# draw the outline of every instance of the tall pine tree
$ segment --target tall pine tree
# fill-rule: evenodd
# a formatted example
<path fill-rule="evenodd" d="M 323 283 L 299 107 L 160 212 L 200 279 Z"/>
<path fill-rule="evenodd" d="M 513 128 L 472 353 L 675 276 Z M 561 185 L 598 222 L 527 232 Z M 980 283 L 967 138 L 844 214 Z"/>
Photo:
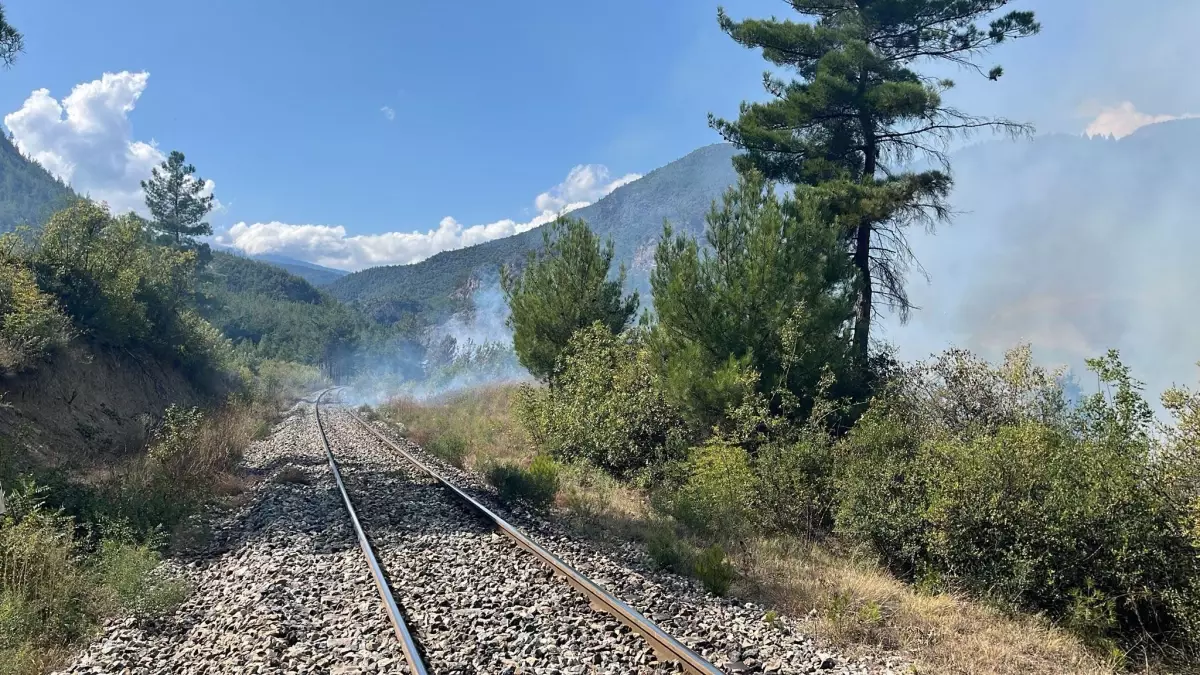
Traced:
<path fill-rule="evenodd" d="M 794 10 L 811 21 L 800 23 L 773 19 L 734 21 L 719 8 L 717 18 L 722 29 L 741 45 L 761 50 L 766 60 L 799 76 L 789 82 L 767 72 L 763 84 L 773 99 L 763 103 L 743 104 L 736 122 L 710 117 L 710 123 L 725 139 L 746 151 L 735 160 L 740 171 L 755 169 L 770 179 L 796 184 L 799 196 L 821 202 L 831 223 L 842 232 L 855 270 L 857 290 L 854 314 L 854 350 L 861 363 L 867 360 L 871 320 L 881 305 L 895 309 L 905 321 L 912 306 L 903 283 L 908 270 L 915 262 L 904 232 L 912 223 L 933 226 L 949 216 L 946 200 L 952 184 L 946 155 L 947 141 L 959 134 L 984 129 L 1028 134 L 1029 127 L 1006 120 L 972 116 L 945 104 L 942 97 L 955 83 L 927 76 L 913 69 L 920 64 L 940 62 L 957 65 L 994 80 L 1003 73 L 998 65 L 985 72 L 975 61 L 981 53 L 1007 40 L 1034 35 L 1040 30 L 1031 11 L 1009 11 L 981 28 L 980 21 L 1009 4 L 1011 0 L 788 0 Z M 933 159 L 942 169 L 915 173 L 901 168 L 917 154 Z"/>
<path fill-rule="evenodd" d="M 155 167 L 149 180 L 141 182 L 147 206 L 152 216 L 151 228 L 158 232 L 160 236 L 176 246 L 193 245 L 195 236 L 212 234 L 212 227 L 202 219 L 213 209 L 214 194 L 205 194 L 205 181 L 195 174 L 195 166 L 185 163 L 184 153 L 173 150 L 167 159 L 159 167 Z"/>

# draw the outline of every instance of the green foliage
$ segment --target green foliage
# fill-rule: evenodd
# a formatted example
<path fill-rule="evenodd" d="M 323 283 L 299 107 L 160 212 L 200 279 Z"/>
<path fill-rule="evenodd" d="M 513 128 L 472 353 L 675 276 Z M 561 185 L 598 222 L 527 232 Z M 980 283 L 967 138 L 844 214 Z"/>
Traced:
<path fill-rule="evenodd" d="M 699 427 L 720 423 L 728 410 L 753 393 L 774 396 L 780 390 L 809 401 L 824 370 L 844 371 L 849 352 L 843 330 L 850 313 L 846 266 L 835 235 L 800 200 L 775 198 L 771 185 L 751 174 L 726 194 L 722 208 L 714 206 L 708 217 L 705 250 L 689 237 L 673 237 L 668 226 L 659 245 L 651 278 L 658 322 L 654 328 L 654 343 L 671 397 L 682 405 Z M 782 401 L 776 399 L 771 403 L 777 411 Z"/>
<path fill-rule="evenodd" d="M 558 489 L 559 466 L 547 455 L 538 455 L 527 469 L 513 464 L 497 464 L 487 468 L 485 472 L 488 481 L 496 488 L 501 499 L 507 502 L 521 501 L 537 509 L 543 509 L 549 506 L 553 501 Z"/>
<path fill-rule="evenodd" d="M 204 180 L 195 175 L 195 166 L 186 163 L 183 152 L 172 151 L 166 160 L 152 170 L 152 178 L 140 182 L 145 194 L 145 201 L 153 219 L 151 227 L 167 244 L 194 246 L 194 236 L 213 234 L 211 226 L 202 221 L 213 207 L 214 195 L 208 189 Z"/>
<path fill-rule="evenodd" d="M 10 513 L 0 521 L 0 675 L 28 675 L 43 671 L 47 665 L 41 656 L 42 650 L 69 646 L 90 635 L 103 618 L 119 612 L 160 613 L 182 600 L 187 589 L 179 582 L 156 570 L 161 557 L 153 550 L 153 541 L 137 543 L 125 527 L 106 527 L 94 549 L 76 537 L 80 529 L 72 518 L 45 506 L 46 489 L 26 480 L 11 494 Z"/>
<path fill-rule="evenodd" d="M 165 464 L 185 461 L 190 452 L 203 420 L 203 413 L 197 407 L 185 408 L 173 404 L 164 409 L 162 422 L 154 435 L 154 441 L 150 450 L 150 458 Z"/>
<path fill-rule="evenodd" d="M 638 294 L 622 299 L 625 270 L 621 266 L 616 279 L 608 279 L 614 250 L 610 240 L 604 247 L 583 220 L 562 217 L 545 234 L 544 251 L 539 257 L 531 253 L 523 270 L 517 274 L 506 268 L 502 276 L 502 286 L 510 311 L 508 324 L 514 331 L 514 348 L 521 362 L 532 375 L 544 380 L 551 380 L 560 355 L 576 331 L 599 321 L 613 333 L 623 330 L 637 309 Z"/>
<path fill-rule="evenodd" d="M 442 434 L 429 439 L 422 447 L 435 456 L 458 468 L 462 468 L 464 460 L 468 452 L 468 448 L 465 440 L 458 436 L 451 434 Z"/>
<path fill-rule="evenodd" d="M 104 538 L 95 554 L 94 571 L 97 585 L 109 596 L 109 601 L 121 611 L 155 615 L 160 614 L 177 605 L 187 596 L 187 586 L 182 581 L 156 572 L 162 557 L 150 544 L 140 543 L 128 538 Z"/>
<path fill-rule="evenodd" d="M 197 374 L 231 357 L 225 341 L 191 309 L 196 253 L 157 246 L 150 243 L 142 220 L 131 214 L 114 219 L 104 207 L 81 199 L 50 217 L 31 251 L 14 253 L 31 267 L 41 289 L 55 297 L 76 328 L 102 344 L 128 348 L 144 348 Z"/>
<path fill-rule="evenodd" d="M 517 411 L 537 445 L 559 459 L 585 462 L 617 476 L 627 477 L 640 470 L 657 467 L 681 454 L 686 442 L 682 435 L 679 414 L 666 401 L 651 364 L 649 354 L 636 331 L 615 337 L 606 326 L 598 322 L 575 333 L 562 357 L 555 386 L 547 388 L 524 387 Z"/>
<path fill-rule="evenodd" d="M 911 306 L 903 283 L 913 258 L 903 231 L 913 223 L 933 224 L 946 218 L 951 179 L 946 171 L 905 172 L 901 165 L 915 153 L 929 155 L 949 166 L 939 148 L 949 135 L 987 128 L 1019 132 L 1026 128 L 1010 122 L 969 116 L 943 103 L 943 95 L 954 82 L 926 77 L 912 68 L 923 62 L 948 62 L 982 71 L 972 59 L 1003 41 L 1033 35 L 1040 29 L 1031 11 L 1011 11 L 981 29 L 976 23 L 1007 4 L 1009 0 L 922 0 L 900 3 L 831 4 L 820 0 L 800 0 L 789 3 L 806 21 L 755 20 L 733 21 L 719 8 L 718 21 L 722 29 L 741 45 L 759 50 L 773 66 L 791 69 L 799 78 L 788 82 L 770 73 L 763 81 L 771 101 L 743 105 L 735 122 L 710 117 L 710 125 L 746 153 L 734 160 L 740 172 L 759 171 L 771 179 L 821 188 L 797 191 L 807 200 L 825 203 L 832 229 L 840 236 L 856 271 L 857 304 L 854 339 L 859 364 L 867 363 L 870 321 L 878 305 L 892 306 L 905 318 Z M 998 67 L 990 72 L 992 80 L 1000 75 Z"/>
<path fill-rule="evenodd" d="M 835 455 L 832 440 L 823 429 L 805 429 L 796 440 L 769 443 L 759 449 L 754 460 L 754 471 L 757 477 L 757 500 L 760 523 L 769 531 L 782 532 L 804 535 L 825 532 L 831 528 L 833 516 Z"/>
<path fill-rule="evenodd" d="M 735 571 L 727 559 L 724 549 L 718 545 L 712 545 L 702 550 L 696 555 L 693 572 L 695 576 L 710 593 L 720 596 L 726 595 L 735 577 Z"/>
<path fill-rule="evenodd" d="M 54 211 L 64 207 L 77 198 L 70 188 L 36 162 L 22 155 L 10 139 L 0 133 L 0 232 L 8 232 L 22 226 L 33 226 L 43 224 Z"/>
<path fill-rule="evenodd" d="M 714 440 L 692 451 L 685 483 L 672 495 L 671 504 L 675 516 L 683 523 L 695 531 L 714 538 L 732 540 L 745 536 L 756 527 L 756 498 L 758 487 L 757 477 L 753 471 L 748 453 L 740 446 L 720 440 Z"/>
<path fill-rule="evenodd" d="M 33 366 L 35 362 L 47 356 L 56 348 L 66 343 L 73 334 L 69 319 L 63 314 L 54 298 L 38 289 L 36 278 L 29 268 L 15 260 L 2 260 L 0 264 L 0 372 L 16 372 Z"/>
<path fill-rule="evenodd" d="M 5 20 L 3 7 L 0 5 L 0 61 L 6 68 L 12 65 L 19 53 L 23 52 L 24 43 L 22 34 L 17 31 L 14 27 Z"/>
<path fill-rule="evenodd" d="M 314 390 L 327 382 L 317 368 L 294 362 L 265 359 L 257 363 L 246 379 L 249 383 L 249 392 L 253 400 L 264 401 L 279 401 L 291 396 L 297 396 Z"/>
<path fill-rule="evenodd" d="M 651 529 L 646 538 L 647 552 L 654 564 L 660 569 L 680 574 L 689 574 L 695 569 L 694 564 L 695 555 L 692 547 L 679 537 L 671 526 L 661 525 Z"/>
<path fill-rule="evenodd" d="M 1155 449 L 1150 428 L 1152 417 L 1136 383 L 1114 353 L 1089 363 L 1112 393 L 1092 395 L 1075 411 L 1066 408 L 1042 371 L 1028 366 L 1027 352 L 1017 351 L 997 370 L 952 352 L 934 366 L 914 369 L 899 377 L 839 448 L 837 527 L 842 533 L 873 546 L 893 569 L 911 578 L 938 581 L 1013 606 L 1044 611 L 1096 640 L 1147 633 L 1195 651 L 1200 602 L 1200 545 L 1188 531 L 1186 483 L 1172 480 L 1183 468 Z"/>
<path fill-rule="evenodd" d="M 223 252 L 215 252 L 213 256 L 213 260 L 207 271 L 215 285 L 230 293 L 263 296 L 272 300 L 314 305 L 323 302 L 322 293 L 309 282 L 274 265 Z"/>
<path fill-rule="evenodd" d="M 202 285 L 201 311 L 205 317 L 225 335 L 248 360 L 292 361 L 320 368 L 331 379 L 348 375 L 356 369 L 356 360 L 366 348 L 385 341 L 385 329 L 373 325 L 367 317 L 323 294 L 306 281 L 269 264 L 217 251 L 207 268 Z"/>

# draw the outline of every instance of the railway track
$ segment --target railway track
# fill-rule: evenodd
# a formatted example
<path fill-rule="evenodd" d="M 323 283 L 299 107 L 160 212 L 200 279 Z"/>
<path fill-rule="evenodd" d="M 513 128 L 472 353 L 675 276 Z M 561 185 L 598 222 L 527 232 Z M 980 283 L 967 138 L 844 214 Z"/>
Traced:
<path fill-rule="evenodd" d="M 313 404 L 320 438 L 338 490 L 411 673 L 470 672 L 464 658 L 487 659 L 501 672 L 517 672 L 517 666 L 548 657 L 579 667 L 573 672 L 686 673 L 693 675 L 716 675 L 722 672 L 627 604 L 581 574 L 354 413 L 328 401 L 337 389 L 322 391 Z M 372 476 L 359 453 L 381 451 L 401 460 L 408 469 L 396 475 Z M 506 623 L 511 637 L 489 645 L 488 627 Z M 379 524 L 382 542 L 367 533 Z M 478 657 L 480 648 L 503 652 Z M 421 518 L 434 519 L 431 526 L 420 525 Z M 535 635 L 534 629 L 559 635 Z M 430 554 L 438 563 L 428 565 Z"/>

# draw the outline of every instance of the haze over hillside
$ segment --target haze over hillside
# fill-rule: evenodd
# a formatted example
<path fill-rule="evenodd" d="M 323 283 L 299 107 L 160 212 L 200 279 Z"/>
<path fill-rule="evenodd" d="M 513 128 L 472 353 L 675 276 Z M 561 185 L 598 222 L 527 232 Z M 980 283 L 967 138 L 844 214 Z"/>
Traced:
<path fill-rule="evenodd" d="M 630 267 L 629 286 L 648 294 L 648 275 L 654 247 L 666 219 L 676 230 L 698 235 L 703 232 L 704 218 L 711 205 L 736 178 L 731 162 L 735 149 L 728 144 L 713 144 L 699 149 L 620 188 L 591 205 L 571 212 L 571 216 L 584 219 L 598 235 L 613 239 L 616 258 Z M 454 304 L 453 296 L 468 286 L 469 280 L 494 279 L 501 265 L 522 261 L 528 252 L 542 247 L 543 228 L 539 227 L 517 235 L 461 249 L 440 253 L 419 263 L 371 268 L 345 276 L 329 286 L 329 291 L 339 299 L 371 305 L 409 303 L 440 311 Z"/>
<path fill-rule="evenodd" d="M 958 150 L 950 157 L 956 184 L 952 202 L 956 217 L 931 236 L 913 232 L 914 250 L 929 275 L 929 283 L 914 269 L 909 284 L 918 309 L 907 327 L 888 317 L 881 338 L 896 345 L 903 357 L 922 357 L 951 344 L 972 348 L 994 359 L 1021 340 L 1031 341 L 1041 359 L 1082 369 L 1082 359 L 1119 347 L 1137 372 L 1146 376 L 1151 394 L 1194 373 L 1195 345 L 1200 343 L 1200 322 L 1184 310 L 1200 292 L 1200 276 L 1190 272 L 1200 238 L 1194 219 L 1200 187 L 1200 172 L 1192 165 L 1193 150 L 1200 150 L 1200 121 L 1184 120 L 1149 125 L 1122 139 L 1060 135 L 1039 136 L 1027 141 L 990 140 Z M 704 147 L 571 214 L 586 219 L 599 234 L 613 237 L 617 259 L 631 268 L 630 287 L 643 291 L 643 305 L 650 305 L 646 276 L 664 217 L 677 229 L 699 236 L 710 204 L 734 179 L 731 146 L 721 144 Z M 385 307 L 384 315 L 443 310 L 465 303 L 466 291 L 494 282 L 499 265 L 518 261 L 542 242 L 540 229 L 523 234 L 440 254 L 418 264 L 373 268 L 345 276 L 329 286 L 330 293 L 344 300 Z"/>
<path fill-rule="evenodd" d="M 994 358 L 1020 340 L 1032 342 L 1039 358 L 1083 369 L 1083 359 L 1117 347 L 1137 375 L 1146 379 L 1152 399 L 1167 385 L 1194 380 L 1200 322 L 1190 310 L 1200 292 L 1200 276 L 1194 272 L 1200 236 L 1195 217 L 1200 201 L 1200 172 L 1192 160 L 1200 146 L 1200 121 L 1185 120 L 1149 125 L 1120 140 L 1054 135 L 1023 142 L 991 142 L 963 149 L 952 157 L 956 187 L 951 203 L 960 214 L 935 234 L 914 236 L 913 247 L 931 277 L 929 285 L 914 273 L 910 291 L 920 309 L 905 328 L 890 319 L 884 337 L 898 346 L 904 357 L 923 357 L 951 342 Z"/>

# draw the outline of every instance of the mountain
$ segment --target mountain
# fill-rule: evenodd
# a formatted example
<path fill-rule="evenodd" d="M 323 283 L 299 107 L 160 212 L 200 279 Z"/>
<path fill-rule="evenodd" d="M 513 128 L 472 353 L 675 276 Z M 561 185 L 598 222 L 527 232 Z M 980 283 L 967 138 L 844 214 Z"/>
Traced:
<path fill-rule="evenodd" d="M 327 267 L 290 257 L 277 254 L 263 254 L 249 257 L 270 264 L 283 269 L 292 274 L 302 278 L 315 286 L 326 286 L 339 278 L 348 274 L 346 271 Z"/>
<path fill-rule="evenodd" d="M 710 206 L 736 178 L 731 161 L 736 149 L 726 143 L 703 147 L 620 188 L 591 205 L 572 212 L 571 216 L 585 219 L 596 233 L 613 240 L 616 259 L 629 267 L 629 286 L 644 292 L 648 290 L 649 267 L 665 219 L 675 230 L 700 235 Z M 541 227 L 520 234 L 438 254 L 416 264 L 376 267 L 345 275 L 328 286 L 326 290 L 340 299 L 358 303 L 379 319 L 390 320 L 407 313 L 425 313 L 434 319 L 450 313 L 479 280 L 495 278 L 501 265 L 521 262 L 529 251 L 541 249 L 543 239 Z"/>
<path fill-rule="evenodd" d="M 54 211 L 64 206 L 76 196 L 72 190 L 37 163 L 23 156 L 9 139 L 0 134 L 0 232 L 8 232 L 22 224 L 36 226 L 43 224 Z"/>

